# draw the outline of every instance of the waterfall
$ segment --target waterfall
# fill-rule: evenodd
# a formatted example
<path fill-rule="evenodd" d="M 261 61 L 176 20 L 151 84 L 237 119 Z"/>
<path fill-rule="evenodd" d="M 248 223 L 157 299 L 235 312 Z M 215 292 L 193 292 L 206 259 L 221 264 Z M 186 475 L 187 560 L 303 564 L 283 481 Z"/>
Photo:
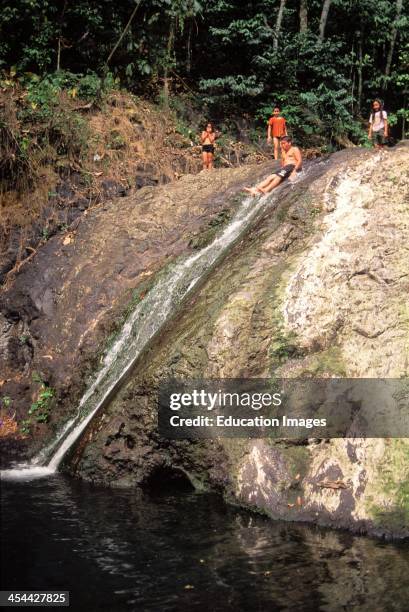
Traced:
<path fill-rule="evenodd" d="M 273 205 L 277 193 L 259 198 L 246 197 L 231 221 L 213 242 L 196 253 L 177 263 L 163 276 L 134 309 L 125 323 L 116 341 L 106 354 L 102 366 L 80 400 L 77 412 L 57 433 L 53 441 L 38 454 L 31 463 L 1 472 L 2 478 L 23 479 L 45 476 L 56 472 L 64 457 L 77 440 L 98 411 L 112 398 L 149 342 L 158 334 L 170 317 L 174 315 L 182 304 L 198 287 L 207 275 L 228 251 L 231 246 L 252 226 L 261 213 Z"/>

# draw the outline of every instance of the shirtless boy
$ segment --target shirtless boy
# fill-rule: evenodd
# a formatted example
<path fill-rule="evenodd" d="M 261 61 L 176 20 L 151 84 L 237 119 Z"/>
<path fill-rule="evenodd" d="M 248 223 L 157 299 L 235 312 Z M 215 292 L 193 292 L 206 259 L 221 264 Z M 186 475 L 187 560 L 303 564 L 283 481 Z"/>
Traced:
<path fill-rule="evenodd" d="M 292 144 L 292 140 L 289 136 L 285 136 L 281 140 L 282 156 L 283 154 L 281 169 L 268 176 L 264 181 L 253 187 L 245 187 L 244 190 L 250 193 L 254 196 L 267 193 L 280 185 L 282 181 L 288 178 L 293 181 L 297 173 L 302 169 L 302 158 L 300 149 Z"/>

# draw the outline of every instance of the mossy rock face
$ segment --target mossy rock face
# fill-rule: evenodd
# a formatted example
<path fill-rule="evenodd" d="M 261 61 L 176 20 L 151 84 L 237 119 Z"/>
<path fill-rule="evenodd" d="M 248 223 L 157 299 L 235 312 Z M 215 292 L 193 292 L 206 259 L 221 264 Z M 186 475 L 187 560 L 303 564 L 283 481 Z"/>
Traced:
<path fill-rule="evenodd" d="M 126 383 L 89 427 L 71 457 L 68 469 L 78 476 L 98 482 L 143 487 L 155 471 L 166 467 L 184 472 L 197 488 L 219 490 L 228 500 L 281 519 L 306 521 L 380 534 L 403 535 L 409 532 L 407 505 L 409 460 L 405 442 L 355 439 L 319 440 L 215 439 L 198 442 L 163 440 L 157 432 L 157 390 L 163 379 L 265 378 L 273 382 L 280 377 L 397 377 L 408 375 L 409 330 L 407 312 L 407 250 L 409 227 L 404 203 L 408 185 L 408 150 L 396 148 L 381 160 L 371 151 L 345 151 L 332 157 L 328 164 L 315 164 L 305 178 L 292 186 L 286 182 L 250 229 L 239 238 L 216 268 L 208 273 L 199 289 L 167 323 L 142 356 Z M 91 311 L 82 327 L 66 310 L 86 312 L 82 303 L 102 303 L 111 294 L 117 297 L 115 317 L 134 307 L 169 262 L 203 247 L 223 229 L 240 203 L 242 187 L 266 174 L 268 167 L 254 169 L 254 177 L 246 168 L 223 177 L 218 173 L 185 178 L 175 186 L 141 190 L 131 203 L 124 197 L 121 210 L 109 211 L 110 225 L 100 218 L 91 244 L 81 233 L 81 253 L 70 262 L 82 282 L 67 281 L 68 271 L 59 271 L 67 302 L 54 322 L 70 327 L 76 341 L 101 318 L 107 326 L 113 310 Z M 87 356 L 104 343 L 107 334 L 93 333 Z M 67 336 L 54 329 L 56 336 L 41 350 L 51 355 L 50 343 L 58 341 L 67 350 Z M 78 356 L 69 363 L 63 359 L 64 372 L 83 363 Z M 36 329 L 42 333 L 45 323 L 41 316 Z M 50 272 L 51 283 L 56 284 L 57 270 Z M 387 182 L 392 171 L 396 180 Z M 114 250 L 120 244 L 120 257 Z"/>
<path fill-rule="evenodd" d="M 198 488 L 220 490 L 229 501 L 281 519 L 308 521 L 377 534 L 402 535 L 408 532 L 407 489 L 409 462 L 406 446 L 399 441 L 367 440 L 285 440 L 217 439 L 183 443 L 161 440 L 156 433 L 156 390 L 161 380 L 174 376 L 186 379 L 208 378 L 261 377 L 272 381 L 285 377 L 323 378 L 386 375 L 388 371 L 404 375 L 409 335 L 401 272 L 408 225 L 400 213 L 406 178 L 400 181 L 401 194 L 395 193 L 392 231 L 390 205 L 379 199 L 379 163 L 369 152 L 337 155 L 320 176 L 316 176 L 286 192 L 235 245 L 176 319 L 166 326 L 159 340 L 152 344 L 131 379 L 107 409 L 101 424 L 94 424 L 91 439 L 71 466 L 78 475 L 108 482 L 131 471 L 134 484 L 142 483 L 159 464 L 172 465 L 184 471 Z M 221 209 L 193 239 L 204 240 L 197 245 L 202 247 L 229 219 Z M 399 153 L 384 164 L 402 165 L 408 154 Z M 382 216 L 389 219 L 380 242 L 378 222 Z M 133 450 L 125 447 L 123 435 L 134 438 Z M 383 309 L 387 312 L 392 327 L 383 326 Z M 385 359 L 383 335 L 391 344 Z M 124 423 L 123 434 L 118 438 L 118 422 Z M 383 256 L 389 242 L 392 255 Z"/>
<path fill-rule="evenodd" d="M 288 358 L 280 370 L 280 375 L 294 377 L 323 378 L 334 377 L 345 378 L 347 373 L 347 367 L 344 360 L 340 346 L 333 346 L 329 348 L 315 352 L 309 353 L 297 345 L 293 352 L 297 352 L 299 359 L 288 362 Z"/>
<path fill-rule="evenodd" d="M 318 377 L 329 374 L 341 378 L 346 377 L 346 366 L 343 360 L 341 348 L 335 346 L 327 349 L 316 355 L 313 355 L 309 366 L 309 371 L 313 376 Z"/>
<path fill-rule="evenodd" d="M 229 492 L 229 499 L 233 500 L 250 508 L 255 508 L 273 518 L 288 519 L 300 517 L 303 509 L 305 488 L 303 482 L 308 475 L 310 464 L 310 450 L 307 445 L 293 443 L 283 440 L 253 440 L 247 444 L 247 452 L 236 467 L 234 485 Z"/>
<path fill-rule="evenodd" d="M 409 439 L 390 439 L 386 441 L 385 451 L 378 466 L 377 474 L 368 492 L 367 510 L 369 514 L 373 519 L 375 525 L 380 531 L 387 530 L 396 533 L 406 533 L 409 522 Z"/>

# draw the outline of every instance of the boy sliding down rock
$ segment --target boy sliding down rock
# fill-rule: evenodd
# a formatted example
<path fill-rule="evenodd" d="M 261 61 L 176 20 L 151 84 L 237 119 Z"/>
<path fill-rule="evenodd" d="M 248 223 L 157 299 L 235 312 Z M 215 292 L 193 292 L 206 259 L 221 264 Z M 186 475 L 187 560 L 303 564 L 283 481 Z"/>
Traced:
<path fill-rule="evenodd" d="M 300 149 L 292 144 L 292 139 L 288 136 L 284 136 L 281 141 L 282 155 L 283 153 L 282 165 L 281 169 L 268 176 L 264 181 L 253 187 L 245 187 L 244 190 L 254 195 L 258 195 L 268 193 L 278 186 L 284 180 L 288 178 L 292 181 L 295 177 L 297 172 L 301 171 L 302 167 L 302 157 Z"/>

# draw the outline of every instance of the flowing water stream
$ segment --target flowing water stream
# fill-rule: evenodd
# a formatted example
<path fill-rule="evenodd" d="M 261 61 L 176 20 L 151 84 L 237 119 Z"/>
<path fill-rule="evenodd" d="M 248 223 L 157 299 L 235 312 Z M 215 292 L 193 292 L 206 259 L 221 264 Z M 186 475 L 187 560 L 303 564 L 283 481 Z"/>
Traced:
<path fill-rule="evenodd" d="M 184 301 L 197 289 L 199 285 L 227 253 L 233 244 L 251 228 L 258 217 L 268 208 L 272 208 L 280 190 L 274 194 L 255 199 L 251 197 L 245 198 L 233 218 L 216 239 L 206 247 L 174 265 L 156 284 L 130 314 L 116 341 L 106 354 L 101 368 L 81 399 L 76 414 L 66 422 L 49 445 L 42 450 L 32 461 L 30 465 L 19 465 L 12 469 L 1 471 L 2 479 L 31 478 L 46 476 L 55 472 L 66 454 L 95 415 L 115 393 L 135 364 L 141 353 L 162 328 L 165 323 L 177 312 Z"/>

